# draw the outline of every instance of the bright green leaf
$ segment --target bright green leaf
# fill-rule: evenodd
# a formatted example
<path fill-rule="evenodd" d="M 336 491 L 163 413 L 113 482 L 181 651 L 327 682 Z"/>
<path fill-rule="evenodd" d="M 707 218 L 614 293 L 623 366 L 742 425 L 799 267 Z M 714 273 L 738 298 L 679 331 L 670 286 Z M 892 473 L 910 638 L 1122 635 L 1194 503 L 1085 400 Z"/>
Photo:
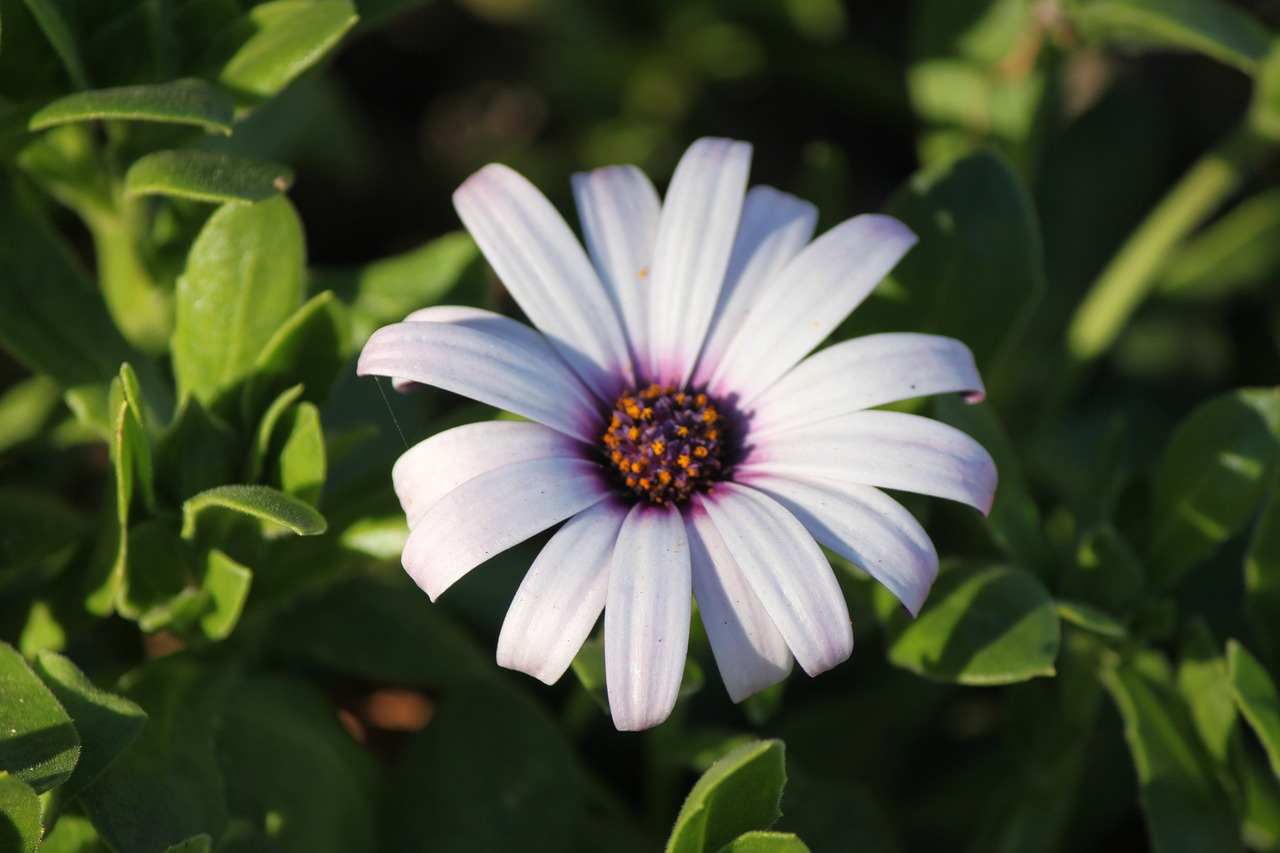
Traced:
<path fill-rule="evenodd" d="M 196 495 L 184 502 L 182 536 L 189 539 L 195 535 L 197 520 L 202 514 L 212 509 L 226 509 L 245 514 L 280 526 L 300 535 L 315 535 L 325 532 L 327 525 L 323 517 L 307 504 L 288 494 L 261 485 L 226 485 L 212 488 Z"/>
<path fill-rule="evenodd" d="M 809 848 L 795 835 L 787 833 L 756 831 L 744 834 L 720 848 L 720 853 L 809 853 Z"/>
<path fill-rule="evenodd" d="M 300 385 L 296 385 L 281 392 L 265 411 L 259 422 L 250 451 L 245 478 L 250 481 L 258 481 L 262 475 L 269 450 L 273 440 L 275 429 L 282 416 L 301 396 L 304 388 Z"/>
<path fill-rule="evenodd" d="M 254 32 L 224 66 L 218 81 L 250 104 L 274 95 L 327 54 L 359 18 L 347 0 L 273 0 L 253 7 L 248 13 L 248 21 Z"/>
<path fill-rule="evenodd" d="M 221 711 L 234 684 L 230 670 L 206 667 L 183 653 L 146 662 L 122 681 L 123 693 L 149 715 L 136 740 L 79 796 L 82 806 L 105 841 L 117 850 L 159 851 L 203 833 L 220 834 L 227 823 L 226 787 L 214 749 L 214 738 Z"/>
<path fill-rule="evenodd" d="M 33 672 L 19 653 L 6 643 L 0 643 L 0 708 L 4 709 L 4 721 L 0 728 L 0 767 L 41 793 L 66 781 L 73 772 L 80 754 L 80 741 L 72 722 L 55 697 Z"/>
<path fill-rule="evenodd" d="M 101 119 L 155 121 L 198 125 L 210 130 L 230 134 L 234 107 L 229 97 L 220 89 L 202 80 L 184 79 L 161 84 L 123 87 L 80 92 L 60 98 L 37 111 L 29 121 L 30 130 L 36 131 L 60 124 Z"/>
<path fill-rule="evenodd" d="M 1189 624 L 1183 634 L 1179 664 L 1176 676 L 1176 685 L 1190 713 L 1193 724 L 1209 754 L 1221 766 L 1225 766 L 1236 721 L 1236 715 L 1229 689 L 1227 667 L 1210 632 L 1202 620 L 1196 619 Z"/>
<path fill-rule="evenodd" d="M 1101 671 L 1101 677 L 1124 719 L 1126 737 L 1138 775 L 1139 795 L 1154 848 L 1159 853 L 1227 853 L 1243 849 L 1235 813 L 1195 732 L 1186 708 L 1172 687 L 1170 675 L 1155 663 L 1141 668 L 1131 665 Z"/>
<path fill-rule="evenodd" d="M 35 375 L 14 384 L 0 393 L 0 453 L 44 433 L 44 427 L 58 406 L 60 395 L 57 385 L 47 376 Z"/>
<path fill-rule="evenodd" d="M 135 162 L 125 175 L 124 188 L 127 196 L 162 195 L 213 203 L 229 203 L 248 205 L 274 198 L 287 190 L 293 181 L 293 172 L 285 166 L 235 155 L 193 150 L 165 150 L 146 155 Z"/>
<path fill-rule="evenodd" d="M 40 847 L 40 853 L 101 853 L 104 849 L 99 836 L 92 824 L 87 818 L 79 814 L 65 811 L 58 815 L 57 820 L 45 836 Z"/>
<path fill-rule="evenodd" d="M 779 807 L 786 780 L 783 742 L 776 740 L 752 742 L 733 749 L 716 762 L 696 783 L 684 802 L 666 847 L 667 853 L 698 853 L 717 850 L 745 832 L 769 829 L 781 815 Z"/>
<path fill-rule="evenodd" d="M 1253 131 L 1269 140 L 1280 140 L 1280 37 L 1273 37 L 1268 53 L 1261 63 L 1255 78 L 1255 90 L 1248 117 L 1249 126 Z"/>
<path fill-rule="evenodd" d="M 181 395 L 193 395 L 207 406 L 248 378 L 263 349 L 303 300 L 303 234 L 296 213 L 286 198 L 278 196 L 252 206 L 222 205 L 207 222 L 193 246 L 177 288 L 177 321 L 173 344 L 174 367 Z"/>
<path fill-rule="evenodd" d="M 1055 604 L 1058 615 L 1065 621 L 1092 633 L 1112 639 L 1123 639 L 1128 635 L 1124 625 L 1112 615 L 1087 603 L 1058 599 Z"/>
<path fill-rule="evenodd" d="M 40 803 L 36 792 L 20 778 L 0 770 L 0 850 L 16 853 L 35 853 L 40 844 L 42 832 Z"/>
<path fill-rule="evenodd" d="M 1280 388 L 1239 390 L 1219 397 L 1197 408 L 1179 427 L 1172 438 L 1156 480 L 1153 517 L 1144 552 L 1148 572 L 1156 585 L 1168 585 L 1242 527 L 1253 513 L 1268 484 L 1270 472 L 1278 453 L 1277 437 L 1280 433 Z"/>
<path fill-rule="evenodd" d="M 938 680 L 977 685 L 1009 684 L 1054 674 L 1060 639 L 1060 626 L 1054 603 L 1040 582 L 1024 571 L 1002 566 L 958 567 L 941 574 L 917 620 L 911 621 L 896 611 L 890 629 L 889 659 L 896 665 Z"/>
<path fill-rule="evenodd" d="M 70 716 L 80 735 L 81 745 L 80 759 L 73 774 L 60 790 L 60 795 L 69 800 L 104 772 L 135 739 L 144 725 L 146 714 L 138 705 L 128 699 L 99 689 L 67 658 L 52 652 L 42 652 L 35 661 L 36 671 Z"/>
<path fill-rule="evenodd" d="M 996 364 L 1022 326 L 1044 287 L 1039 234 L 1034 209 L 1024 186 L 1008 164 L 993 151 L 981 151 L 943 168 L 917 173 L 893 198 L 885 211 L 899 218 L 920 237 L 919 242 L 845 324 L 844 334 L 863 334 L 887 329 L 936 333 L 961 339 L 973 350 L 978 365 L 986 370 Z"/>
<path fill-rule="evenodd" d="M 1280 188 L 1254 195 L 1231 209 L 1185 243 L 1173 256 L 1165 267 L 1161 291 L 1162 295 L 1200 299 L 1217 299 L 1237 291 L 1265 284 L 1280 266 Z"/>
<path fill-rule="evenodd" d="M 325 402 L 349 355 L 350 328 L 346 310 L 330 291 L 315 295 L 278 328 L 259 356 L 244 394 L 243 407 L 247 419 L 251 419 L 272 397 L 299 383 L 304 387 L 303 399 L 318 404 Z"/>
<path fill-rule="evenodd" d="M 275 477 L 283 491 L 314 506 L 318 503 L 326 472 L 326 448 L 318 410 L 314 404 L 303 402 L 286 412 L 281 424 L 284 431 L 284 440 L 277 457 Z"/>
<path fill-rule="evenodd" d="M 1227 643 L 1227 666 L 1231 695 L 1244 718 L 1248 721 L 1266 750 L 1273 771 L 1280 777 L 1280 693 L 1265 669 L 1250 652 L 1234 639 Z"/>
<path fill-rule="evenodd" d="M 1071 23 L 1089 38 L 1162 47 L 1173 47 L 1197 51 L 1250 73 L 1268 52 L 1269 38 L 1266 28 L 1244 10 L 1222 0 L 1073 0 L 1063 6 Z"/>
<path fill-rule="evenodd" d="M 70 25 L 56 0 L 24 0 L 25 4 L 37 21 L 45 36 L 56 52 L 73 84 L 78 88 L 85 89 L 90 85 L 74 28 Z"/>
<path fill-rule="evenodd" d="M 329 701 L 313 687 L 299 681 L 263 677 L 246 682 L 233 694 L 218 734 L 219 753 L 229 778 L 237 780 L 228 793 L 233 814 L 252 820 L 272 838 L 273 847 L 283 850 L 342 853 L 378 849 L 379 816 L 377 794 L 381 776 L 369 753 L 356 744 L 340 724 Z"/>
<path fill-rule="evenodd" d="M 230 635 L 239 619 L 249 592 L 253 575 L 252 571 L 216 549 L 209 551 L 202 588 L 208 595 L 212 609 L 201 618 L 201 627 L 207 637 L 214 640 L 221 640 Z"/>
<path fill-rule="evenodd" d="M 341 544 L 347 549 L 382 560 L 391 560 L 400 557 L 407 539 L 409 530 L 404 514 L 374 518 L 365 518 L 350 525 L 341 533 Z"/>
<path fill-rule="evenodd" d="M 388 848 L 411 853 L 418 851 L 520 850 L 524 853 L 553 853 L 572 846 L 583 825 L 583 787 L 572 752 L 561 731 L 536 702 L 501 680 L 484 680 L 465 683 L 442 693 L 431 722 L 414 736 L 400 759 L 399 772 L 392 785 L 391 810 L 401 818 L 391 827 L 392 835 Z"/>

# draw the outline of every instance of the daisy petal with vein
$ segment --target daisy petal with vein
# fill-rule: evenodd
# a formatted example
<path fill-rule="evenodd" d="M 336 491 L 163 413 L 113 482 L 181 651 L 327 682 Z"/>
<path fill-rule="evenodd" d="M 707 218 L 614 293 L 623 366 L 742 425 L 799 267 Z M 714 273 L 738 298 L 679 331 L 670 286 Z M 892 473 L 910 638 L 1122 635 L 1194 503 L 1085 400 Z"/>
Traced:
<path fill-rule="evenodd" d="M 817 213 L 809 203 L 765 186 L 746 191 L 751 146 L 730 140 L 702 138 L 687 149 L 662 201 L 646 176 L 633 167 L 610 167 L 573 177 L 585 246 L 542 194 L 517 173 L 499 164 L 484 167 L 456 190 L 454 206 L 491 266 L 535 328 L 481 309 L 447 306 L 425 309 L 373 334 L 361 354 L 357 372 L 446 389 L 529 419 L 464 425 L 430 437 L 405 453 L 394 469 L 394 484 L 411 526 L 403 566 L 432 600 L 488 558 L 542 531 L 559 526 L 529 570 L 508 611 L 497 648 L 498 662 L 551 683 L 562 675 L 603 614 L 607 689 L 614 724 L 625 731 L 662 723 L 675 705 L 686 656 L 694 598 L 730 698 L 740 700 L 787 677 L 794 661 L 813 676 L 848 658 L 854 642 L 847 605 L 820 545 L 848 559 L 885 585 L 914 616 L 938 573 L 938 556 L 920 523 L 882 488 L 957 500 L 988 513 L 997 483 L 991 456 L 967 435 L 933 420 L 874 407 L 924 395 L 958 393 L 976 403 L 984 391 L 970 351 L 961 342 L 933 335 L 890 332 L 838 343 L 809 356 L 911 248 L 917 238 L 900 222 L 882 215 L 856 216 L 812 240 Z"/>

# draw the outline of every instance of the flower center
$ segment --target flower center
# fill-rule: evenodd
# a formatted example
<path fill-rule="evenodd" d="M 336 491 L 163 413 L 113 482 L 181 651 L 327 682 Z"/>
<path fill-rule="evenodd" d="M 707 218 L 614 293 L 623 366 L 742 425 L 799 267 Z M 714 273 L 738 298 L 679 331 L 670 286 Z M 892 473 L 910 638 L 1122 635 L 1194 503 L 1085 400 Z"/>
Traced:
<path fill-rule="evenodd" d="M 675 387 L 653 384 L 644 389 L 624 392 L 617 400 L 602 439 L 605 459 L 624 491 L 653 504 L 680 503 L 696 491 L 706 491 L 729 475 L 725 415 L 705 393 L 678 391 Z"/>

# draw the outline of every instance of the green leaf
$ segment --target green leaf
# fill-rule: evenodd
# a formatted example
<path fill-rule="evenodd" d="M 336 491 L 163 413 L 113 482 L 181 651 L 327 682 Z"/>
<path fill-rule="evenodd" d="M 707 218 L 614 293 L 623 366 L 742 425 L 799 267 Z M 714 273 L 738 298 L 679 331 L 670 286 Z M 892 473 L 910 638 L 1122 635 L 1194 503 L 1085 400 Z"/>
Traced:
<path fill-rule="evenodd" d="M 888 659 L 896 665 L 937 680 L 976 685 L 1008 684 L 1054 674 L 1060 639 L 1060 625 L 1053 600 L 1038 580 L 1024 571 L 1003 566 L 957 567 L 941 574 L 917 620 L 911 621 L 897 608 L 888 626 L 891 636 Z"/>
<path fill-rule="evenodd" d="M 318 405 L 326 400 L 349 355 L 350 326 L 345 309 L 332 292 L 327 291 L 314 296 L 278 328 L 258 357 L 244 396 L 243 406 L 247 421 L 255 416 L 266 401 L 300 382 L 304 388 L 303 399 Z"/>
<path fill-rule="evenodd" d="M 1167 586 L 1245 525 L 1265 491 L 1277 455 L 1277 436 L 1280 432 L 1280 388 L 1239 390 L 1217 398 L 1199 407 L 1181 424 L 1173 436 L 1156 479 L 1153 518 L 1143 552 L 1154 586 Z"/>
<path fill-rule="evenodd" d="M 149 154 L 134 162 L 125 175 L 124 188 L 126 196 L 161 195 L 204 202 L 248 205 L 274 198 L 287 190 L 293 181 L 293 172 L 285 166 L 235 155 L 194 150 L 167 150 Z"/>
<path fill-rule="evenodd" d="M 490 653 L 481 652 L 451 616 L 408 583 L 398 578 L 395 586 L 364 578 L 335 585 L 322 595 L 298 603 L 276 626 L 273 635 L 277 655 L 299 660 L 303 665 L 319 665 L 357 678 L 431 688 L 450 687 L 493 672 L 495 668 Z"/>
<path fill-rule="evenodd" d="M 1226 765 L 1236 720 L 1236 715 L 1229 689 L 1227 668 L 1207 627 L 1201 619 L 1194 619 L 1184 633 L 1176 683 L 1190 713 L 1192 721 L 1211 758 L 1220 766 Z"/>
<path fill-rule="evenodd" d="M 41 793 L 63 783 L 71 776 L 80 755 L 80 741 L 71 720 L 50 691 L 33 672 L 18 652 L 6 643 L 0 642 L 0 708 L 4 708 L 4 722 L 0 729 L 0 767 Z"/>
<path fill-rule="evenodd" d="M 24 568 L 54 554 L 82 537 L 87 529 L 86 520 L 81 514 L 54 497 L 36 492 L 3 487 L 0 491 L 0 585 L 6 579 L 11 569 Z"/>
<path fill-rule="evenodd" d="M 1258 516 L 1244 563 L 1247 595 L 1246 609 L 1255 631 L 1273 660 L 1280 659 L 1280 489 L 1273 483 L 1270 494 Z"/>
<path fill-rule="evenodd" d="M 169 500 L 179 502 L 199 492 L 235 479 L 240 452 L 236 435 L 221 418 L 207 411 L 195 397 L 187 397 L 180 406 L 175 421 L 161 438 L 156 451 L 157 482 L 168 489 Z"/>
<path fill-rule="evenodd" d="M 193 395 L 207 407 L 247 378 L 268 342 L 302 302 L 303 282 L 303 234 L 296 213 L 286 198 L 278 196 L 250 207 L 227 204 L 218 209 L 204 226 L 188 257 L 186 271 L 178 280 L 176 329 L 173 341 L 173 358 L 180 394 Z"/>
<path fill-rule="evenodd" d="M 24 0 L 25 4 L 37 21 L 44 34 L 56 52 L 73 84 L 80 89 L 86 89 L 90 85 L 74 29 L 68 22 L 59 4 L 54 0 Z"/>
<path fill-rule="evenodd" d="M 213 850 L 212 839 L 208 834 L 201 833 L 177 844 L 174 844 L 166 848 L 165 853 L 209 853 Z"/>
<path fill-rule="evenodd" d="M 58 405 L 60 393 L 56 384 L 46 376 L 36 375 L 15 383 L 0 393 L 0 453 L 42 435 L 45 427 Z"/>
<path fill-rule="evenodd" d="M 1074 0 L 1064 5 L 1070 23 L 1088 38 L 1162 47 L 1174 47 L 1196 51 L 1251 73 L 1267 53 L 1270 39 L 1264 26 L 1245 11 L 1222 0 Z"/>
<path fill-rule="evenodd" d="M 583 787 L 572 753 L 558 726 L 525 694 L 501 681 L 473 681 L 444 692 L 429 724 L 415 735 L 400 758 L 399 772 L 392 785 L 391 813 L 398 815 L 388 848 L 402 851 L 477 850 L 563 851 L 579 835 L 583 822 Z"/>
<path fill-rule="evenodd" d="M 1061 619 L 1087 631 L 1111 639 L 1124 639 L 1127 635 L 1127 631 L 1122 623 L 1105 611 L 1086 603 L 1059 599 L 1054 602 L 1056 610 Z"/>
<path fill-rule="evenodd" d="M 1255 77 L 1255 88 L 1247 119 L 1249 127 L 1260 136 L 1273 141 L 1280 140 L 1280 38 L 1273 37 L 1267 54 L 1262 60 Z"/>
<path fill-rule="evenodd" d="M 41 853 L 100 853 L 104 850 L 98 834 L 89 820 L 82 815 L 63 811 L 42 841 L 40 848 Z"/>
<path fill-rule="evenodd" d="M 202 833 L 220 835 L 227 822 L 225 785 L 214 750 L 214 739 L 219 716 L 234 683 L 229 669 L 205 667 L 183 653 L 149 661 L 128 675 L 121 685 L 126 696 L 149 715 L 136 740 L 98 779 L 81 793 L 80 802 L 104 840 L 115 850 L 160 851 Z"/>
<path fill-rule="evenodd" d="M 100 776 L 136 738 L 144 725 L 146 714 L 139 706 L 125 698 L 99 689 L 68 659 L 58 654 L 47 651 L 40 653 L 35 662 L 36 671 L 70 716 L 80 736 L 81 744 L 80 759 L 72 776 L 60 789 L 60 795 L 68 801 Z"/>
<path fill-rule="evenodd" d="M 359 19 L 350 4 L 344 0 L 275 0 L 253 7 L 248 13 L 248 22 L 254 31 L 220 71 L 219 83 L 236 94 L 247 104 L 254 104 L 275 94 L 321 59 Z"/>
<path fill-rule="evenodd" d="M 886 330 L 936 333 L 958 338 L 971 347 L 979 366 L 986 370 L 997 364 L 1040 296 L 1044 286 L 1039 234 L 1032 203 L 1019 178 L 1002 158 L 992 151 L 980 151 L 948 166 L 917 173 L 895 195 L 885 210 L 900 219 L 921 238 L 889 277 L 850 318 L 842 332 L 848 336 Z"/>
<path fill-rule="evenodd" d="M 35 853 L 40 844 L 42 829 L 40 803 L 36 792 L 22 780 L 4 771 L 0 771 L 0 850 L 24 853 Z"/>
<path fill-rule="evenodd" d="M 1138 776 L 1139 794 L 1153 846 L 1158 853 L 1225 853 L 1243 849 L 1234 810 L 1214 771 L 1162 662 L 1149 660 L 1101 671 L 1101 678 L 1120 711 Z"/>
<path fill-rule="evenodd" d="M 234 107 L 229 97 L 220 89 L 202 80 L 184 79 L 161 84 L 121 87 L 80 92 L 60 98 L 38 110 L 29 121 L 29 128 L 34 131 L 65 123 L 104 119 L 164 122 L 195 125 L 226 134 L 231 134 Z"/>
<path fill-rule="evenodd" d="M 1199 299 L 1218 299 L 1244 289 L 1265 285 L 1280 266 L 1280 188 L 1252 196 L 1228 211 L 1184 244 L 1173 256 L 1165 267 L 1161 291 L 1162 295 Z"/>
<path fill-rule="evenodd" d="M 146 521 L 131 528 L 128 533 L 128 547 L 123 590 L 116 603 L 118 612 L 124 617 L 138 621 L 143 630 L 152 631 L 168 625 L 173 613 L 173 600 L 185 592 L 191 575 L 191 565 L 185 544 L 170 525 L 156 521 Z"/>
<path fill-rule="evenodd" d="M 974 405 L 966 403 L 957 395 L 946 395 L 935 398 L 934 403 L 939 419 L 956 427 L 974 438 L 992 454 L 999 474 L 999 484 L 992 507 L 984 522 L 996 543 L 1011 561 L 1044 576 L 1049 571 L 1049 548 L 1043 532 L 1041 516 L 1025 477 L 1020 460 L 992 404 Z"/>
<path fill-rule="evenodd" d="M 378 848 L 379 819 L 377 793 L 382 779 L 370 755 L 346 733 L 325 697 L 304 682 L 262 676 L 246 682 L 233 694 L 218 734 L 218 749 L 227 775 L 238 782 L 228 790 L 233 814 L 253 821 L 271 837 L 274 849 L 340 853 Z"/>
<path fill-rule="evenodd" d="M 89 388 L 105 403 L 107 386 L 125 361 L 140 365 L 145 359 L 126 342 L 112 321 L 101 296 L 66 246 L 6 172 L 0 172 L 0 269 L 5 270 L 5 284 L 0 289 L 0 345 L 34 372 L 46 374 L 64 389 Z"/>
<path fill-rule="evenodd" d="M 230 635 L 239 619 L 249 592 L 253 575 L 252 571 L 216 549 L 209 551 L 202 588 L 208 595 L 213 608 L 201 618 L 201 627 L 208 639 L 221 640 Z"/>
<path fill-rule="evenodd" d="M 683 804 L 666 847 L 667 853 L 699 853 L 718 850 L 743 833 L 770 828 L 782 814 L 779 808 L 786 778 L 783 742 L 776 740 L 750 742 L 731 750 L 712 766 L 696 783 Z"/>
<path fill-rule="evenodd" d="M 1133 547 L 1124 536 L 1108 522 L 1083 532 L 1076 547 L 1076 565 L 1061 579 L 1059 592 L 1061 596 L 1094 604 L 1112 613 L 1124 613 L 1142 591 L 1145 583 L 1145 576 L 1142 563 Z"/>
<path fill-rule="evenodd" d="M 304 388 L 300 385 L 296 385 L 281 392 L 266 410 L 259 422 L 249 454 L 246 470 L 246 480 L 257 481 L 262 476 L 268 454 L 271 447 L 276 426 L 284 414 L 301 396 Z"/>
<path fill-rule="evenodd" d="M 722 847 L 719 853 L 809 853 L 809 849 L 795 834 L 757 831 L 745 833 Z"/>
<path fill-rule="evenodd" d="M 326 472 L 326 451 L 319 411 L 314 404 L 303 402 L 286 412 L 281 424 L 284 431 L 284 440 L 277 457 L 273 479 L 283 491 L 313 506 L 318 504 Z"/>
<path fill-rule="evenodd" d="M 1255 732 L 1265 748 L 1273 772 L 1280 776 L 1280 693 L 1265 669 L 1250 652 L 1234 639 L 1227 643 L 1227 671 L 1231 695 L 1241 713 Z"/>
<path fill-rule="evenodd" d="M 271 488 L 259 485 L 225 485 L 203 491 L 184 502 L 182 536 L 190 540 L 195 534 L 198 517 L 211 509 L 228 509 L 278 525 L 300 535 L 317 535 L 327 530 L 327 524 L 322 516 L 306 503 L 292 496 Z"/>

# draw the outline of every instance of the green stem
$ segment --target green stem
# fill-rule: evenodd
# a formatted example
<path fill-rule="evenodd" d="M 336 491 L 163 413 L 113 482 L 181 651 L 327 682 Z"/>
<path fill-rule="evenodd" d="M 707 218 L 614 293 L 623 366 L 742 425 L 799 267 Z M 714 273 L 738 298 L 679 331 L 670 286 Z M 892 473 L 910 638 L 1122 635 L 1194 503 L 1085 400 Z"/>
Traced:
<path fill-rule="evenodd" d="M 1172 251 L 1232 193 L 1253 166 L 1275 143 L 1257 134 L 1246 123 L 1197 161 L 1150 213 L 1103 271 L 1079 307 L 1067 331 L 1067 348 L 1077 364 L 1093 361 L 1110 348 L 1132 315 L 1156 284 L 1158 276 Z"/>

